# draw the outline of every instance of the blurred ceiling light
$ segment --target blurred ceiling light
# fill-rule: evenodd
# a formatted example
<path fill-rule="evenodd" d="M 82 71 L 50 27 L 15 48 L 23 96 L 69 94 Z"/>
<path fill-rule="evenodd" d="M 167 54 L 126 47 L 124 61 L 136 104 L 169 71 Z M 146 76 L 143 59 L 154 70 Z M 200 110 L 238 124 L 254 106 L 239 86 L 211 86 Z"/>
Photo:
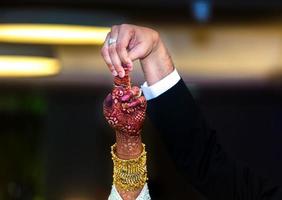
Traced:
<path fill-rule="evenodd" d="M 58 74 L 60 70 L 60 65 L 57 59 L 45 57 L 25 56 L 16 56 L 12 55 L 8 56 L 4 55 L 6 56 L 0 56 L 0 77 L 29 77 L 48 76 Z"/>
<path fill-rule="evenodd" d="M 50 46 L 34 45 L 5 44 L 1 43 L 0 46 L 0 77 L 6 77 L 4 78 L 13 77 L 28 77 L 49 76 L 58 74 L 60 70 L 60 66 L 59 61 L 55 58 L 53 50 Z"/>
<path fill-rule="evenodd" d="M 39 24 L 0 24 L 0 41 L 3 42 L 21 43 L 46 44 L 78 44 L 83 45 L 87 44 L 92 45 L 98 45 L 102 44 L 106 36 L 109 31 L 109 28 L 103 27 L 96 27 L 71 25 Z"/>
<path fill-rule="evenodd" d="M 73 45 L 101 45 L 110 29 L 108 28 L 115 24 L 124 23 L 124 18 L 118 15 L 115 15 L 111 12 L 103 12 L 95 10 L 75 9 L 66 9 L 52 8 L 54 9 L 39 7 L 22 7 L 18 8 L 0 8 L 1 17 L 0 18 L 0 42 L 17 43 L 46 44 Z"/>

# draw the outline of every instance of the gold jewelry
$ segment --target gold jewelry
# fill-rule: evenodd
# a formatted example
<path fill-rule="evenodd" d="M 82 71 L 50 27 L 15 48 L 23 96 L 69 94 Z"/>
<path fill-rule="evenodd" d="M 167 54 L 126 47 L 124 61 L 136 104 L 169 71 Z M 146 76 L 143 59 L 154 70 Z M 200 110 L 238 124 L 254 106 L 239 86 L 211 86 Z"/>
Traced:
<path fill-rule="evenodd" d="M 114 144 L 111 148 L 112 159 L 114 164 L 113 184 L 119 188 L 126 191 L 133 191 L 138 189 L 143 188 L 143 187 L 148 179 L 147 174 L 146 157 L 145 144 L 142 144 L 143 148 L 141 155 L 134 159 L 124 160 L 121 159 L 117 157 L 115 153 L 116 149 L 116 144 Z"/>

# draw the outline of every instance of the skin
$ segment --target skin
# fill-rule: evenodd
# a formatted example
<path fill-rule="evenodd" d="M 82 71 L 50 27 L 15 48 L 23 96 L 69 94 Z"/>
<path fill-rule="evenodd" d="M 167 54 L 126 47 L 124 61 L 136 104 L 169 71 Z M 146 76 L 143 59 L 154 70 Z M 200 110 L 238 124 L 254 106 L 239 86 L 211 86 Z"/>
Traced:
<path fill-rule="evenodd" d="M 104 114 L 106 119 L 116 132 L 117 156 L 122 159 L 129 159 L 138 157 L 142 151 L 141 129 L 145 118 L 146 104 L 145 98 L 143 96 L 139 97 L 140 92 L 138 87 L 131 87 L 129 75 L 129 72 L 133 70 L 133 61 L 138 60 L 141 64 L 145 79 L 148 85 L 150 86 L 164 78 L 174 70 L 173 62 L 167 50 L 158 33 L 154 30 L 149 28 L 126 24 L 118 25 L 112 27 L 106 38 L 103 46 L 101 50 L 101 54 L 110 71 L 114 77 L 115 84 L 118 83 L 123 82 L 122 87 L 115 87 L 112 92 L 112 93 L 107 96 L 104 102 Z M 135 191 L 127 192 L 117 188 L 119 193 L 124 200 L 133 200 L 137 198 L 142 189 L 142 188 Z M 129 122 L 124 119 L 130 119 L 132 123 L 130 128 L 135 130 L 135 133 L 124 128 Z M 110 37 L 118 40 L 114 43 L 109 45 L 108 42 Z M 111 123 L 114 116 L 116 123 Z M 127 104 L 126 109 L 123 110 L 125 104 Z M 130 113 L 127 112 L 131 109 Z"/>
<path fill-rule="evenodd" d="M 133 70 L 133 61 L 139 60 L 142 67 L 143 72 L 148 85 L 152 85 L 160 80 L 169 74 L 174 70 L 174 66 L 171 58 L 165 46 L 160 37 L 159 33 L 154 30 L 149 28 L 126 24 L 119 25 L 113 26 L 107 36 L 103 46 L 101 50 L 101 54 L 110 71 L 112 72 L 113 76 L 117 76 L 123 77 L 125 74 L 124 67 L 122 66 L 127 66 L 130 71 Z M 113 38 L 117 39 L 117 42 L 110 45 L 108 43 L 108 38 Z"/>

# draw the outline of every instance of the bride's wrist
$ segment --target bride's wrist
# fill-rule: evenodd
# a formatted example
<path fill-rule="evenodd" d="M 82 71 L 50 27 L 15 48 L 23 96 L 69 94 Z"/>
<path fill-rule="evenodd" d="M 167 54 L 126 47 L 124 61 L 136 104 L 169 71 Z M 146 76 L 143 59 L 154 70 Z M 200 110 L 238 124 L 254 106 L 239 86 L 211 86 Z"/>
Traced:
<path fill-rule="evenodd" d="M 125 133 L 116 132 L 116 152 L 117 156 L 121 159 L 130 159 L 137 158 L 141 153 L 143 149 L 142 145 L 141 134 L 139 134 L 135 136 L 130 136 Z"/>

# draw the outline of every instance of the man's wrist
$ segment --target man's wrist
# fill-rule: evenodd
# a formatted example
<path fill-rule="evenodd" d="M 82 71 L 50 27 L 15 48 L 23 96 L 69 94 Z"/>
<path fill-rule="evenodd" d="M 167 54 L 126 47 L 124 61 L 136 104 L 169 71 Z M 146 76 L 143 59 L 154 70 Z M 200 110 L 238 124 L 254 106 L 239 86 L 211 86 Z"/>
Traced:
<path fill-rule="evenodd" d="M 141 87 L 144 97 L 145 95 L 146 100 L 150 100 L 155 98 L 159 96 L 167 91 L 171 88 L 178 83 L 181 78 L 176 69 L 174 69 L 174 71 L 156 83 L 150 86 L 149 87 L 146 81 Z"/>
<path fill-rule="evenodd" d="M 141 65 L 144 73 L 145 78 L 149 86 L 152 85 L 162 79 L 169 74 L 174 70 L 174 66 L 171 58 L 168 52 L 168 51 L 163 43 L 159 37 L 159 39 L 156 45 L 156 46 L 148 56 L 143 59 L 140 60 Z"/>

